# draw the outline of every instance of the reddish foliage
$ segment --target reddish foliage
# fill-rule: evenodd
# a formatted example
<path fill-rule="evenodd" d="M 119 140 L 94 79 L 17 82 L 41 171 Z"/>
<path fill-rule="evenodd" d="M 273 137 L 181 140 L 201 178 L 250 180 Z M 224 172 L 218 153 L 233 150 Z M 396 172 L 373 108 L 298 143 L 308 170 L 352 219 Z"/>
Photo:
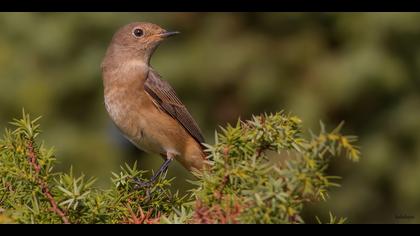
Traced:
<path fill-rule="evenodd" d="M 224 224 L 231 223 L 235 224 L 239 223 L 237 218 L 242 211 L 243 207 L 236 200 L 233 204 L 229 204 L 226 200 L 229 200 L 225 198 L 224 201 L 226 201 L 228 207 L 225 207 L 220 204 L 218 204 L 211 206 L 204 205 L 200 200 L 196 200 L 196 205 L 195 212 L 193 218 L 192 223 L 201 224 L 214 224 L 219 223 Z"/>
<path fill-rule="evenodd" d="M 137 211 L 135 214 L 131 207 L 127 204 L 126 206 L 129 211 L 130 215 L 130 217 L 126 217 L 123 221 L 122 223 L 125 224 L 155 224 L 159 223 L 160 219 L 160 212 L 158 212 L 157 217 L 153 218 L 151 218 L 151 215 L 153 211 L 153 209 L 149 209 L 145 215 L 141 207 L 139 206 Z"/>

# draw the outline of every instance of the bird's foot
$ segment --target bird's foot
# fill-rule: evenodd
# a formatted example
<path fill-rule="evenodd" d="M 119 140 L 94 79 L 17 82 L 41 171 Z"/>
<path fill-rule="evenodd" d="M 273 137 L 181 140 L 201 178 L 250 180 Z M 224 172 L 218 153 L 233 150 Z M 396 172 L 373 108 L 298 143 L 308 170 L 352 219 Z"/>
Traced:
<path fill-rule="evenodd" d="M 134 185 L 135 183 L 134 188 L 134 189 L 139 190 L 137 189 L 145 188 L 149 188 L 153 185 L 155 181 L 150 180 L 148 181 L 143 181 L 137 178 L 133 179 L 133 181 Z"/>
<path fill-rule="evenodd" d="M 167 158 L 169 159 L 166 159 L 159 169 L 152 177 L 149 181 L 141 181 L 140 179 L 136 178 L 133 180 L 136 185 L 135 184 L 134 189 L 138 189 L 146 187 L 146 188 L 150 188 L 162 174 L 166 172 L 170 163 L 172 160 L 172 158 Z"/>

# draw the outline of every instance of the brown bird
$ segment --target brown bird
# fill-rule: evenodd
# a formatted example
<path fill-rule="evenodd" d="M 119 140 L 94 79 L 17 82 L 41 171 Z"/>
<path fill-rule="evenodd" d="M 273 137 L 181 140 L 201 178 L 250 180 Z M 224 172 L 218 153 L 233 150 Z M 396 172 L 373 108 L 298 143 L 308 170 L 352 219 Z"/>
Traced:
<path fill-rule="evenodd" d="M 165 161 L 149 182 L 144 183 L 136 182 L 141 186 L 149 185 L 155 181 L 159 175 L 167 170 L 168 166 L 173 159 L 178 160 L 187 170 L 202 170 L 206 165 L 206 156 L 203 151 L 204 139 L 198 126 L 169 83 L 163 79 L 150 65 L 150 60 L 155 50 L 163 40 L 179 32 L 169 32 L 154 24 L 142 22 L 135 22 L 124 26 L 115 33 L 109 46 L 101 66 L 104 89 L 104 96 L 106 109 L 113 121 L 127 139 L 131 141 L 135 146 L 149 153 L 161 154 Z"/>

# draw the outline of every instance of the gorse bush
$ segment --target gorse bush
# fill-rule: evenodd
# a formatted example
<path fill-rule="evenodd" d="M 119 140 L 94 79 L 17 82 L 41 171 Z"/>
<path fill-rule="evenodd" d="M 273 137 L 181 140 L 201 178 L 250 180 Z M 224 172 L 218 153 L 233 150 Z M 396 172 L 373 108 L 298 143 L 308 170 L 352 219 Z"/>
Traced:
<path fill-rule="evenodd" d="M 215 145 L 207 145 L 211 167 L 207 171 L 194 173 L 197 178 L 189 181 L 196 185 L 188 194 L 182 196 L 177 192 L 173 193 L 168 189 L 172 181 L 163 176 L 150 188 L 136 188 L 132 180 L 136 178 L 146 181 L 145 171 L 139 170 L 136 163 L 132 166 L 125 164 L 119 173 L 112 173 L 110 189 L 97 189 L 94 184 L 95 179 L 84 176 L 75 176 L 71 168 L 68 173 L 54 171 L 55 160 L 54 151 L 36 140 L 40 133 L 39 118 L 33 120 L 26 114 L 10 123 L 16 128 L 12 131 L 7 128 L 0 142 L 0 223 L 7 223 L 245 223 L 305 223 L 300 214 L 305 203 L 328 200 L 328 188 L 339 185 L 334 181 L 337 177 L 327 176 L 325 172 L 331 158 L 343 154 L 353 161 L 358 161 L 360 153 L 353 144 L 356 138 L 352 136 L 344 136 L 340 134 L 340 126 L 331 132 L 327 132 L 322 124 L 319 135 L 312 134 L 310 139 L 303 138 L 300 118 L 280 113 L 256 116 L 248 121 L 240 121 L 234 126 L 228 126 L 215 135 Z M 338 219 L 330 214 L 330 223 L 343 223 L 344 219 Z"/>

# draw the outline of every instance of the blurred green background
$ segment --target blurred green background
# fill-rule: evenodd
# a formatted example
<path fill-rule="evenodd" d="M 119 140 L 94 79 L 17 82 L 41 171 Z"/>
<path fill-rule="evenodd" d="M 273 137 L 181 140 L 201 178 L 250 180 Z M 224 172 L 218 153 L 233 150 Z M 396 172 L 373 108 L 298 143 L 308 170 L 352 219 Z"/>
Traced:
<path fill-rule="evenodd" d="M 56 150 L 60 170 L 66 170 L 72 165 L 77 172 L 98 177 L 98 184 L 104 187 L 110 184 L 110 171 L 116 171 L 125 162 L 133 163 L 137 159 L 142 169 L 157 169 L 162 162 L 161 158 L 139 151 L 121 136 L 108 117 L 104 107 L 100 64 L 112 35 L 120 26 L 133 21 L 150 21 L 167 29 L 182 31 L 180 35 L 164 42 L 156 52 L 152 60 L 153 67 L 171 83 L 202 129 L 209 144 L 214 143 L 214 130 L 240 117 L 245 119 L 254 114 L 284 110 L 300 116 L 309 130 L 318 131 L 320 119 L 333 128 L 342 120 L 346 121 L 344 133 L 359 135 L 363 158 L 357 165 L 343 159 L 334 160 L 329 172 L 343 177 L 340 188 L 331 190 L 331 198 L 328 202 L 309 205 L 305 211 L 307 222 L 314 222 L 313 213 L 324 219 L 330 210 L 339 216 L 346 216 L 351 223 L 420 223 L 420 23 L 420 14 L 412 13 L 182 13 L 0 13 L 0 127 L 4 128 L 11 119 L 20 116 L 22 107 L 34 116 L 42 115 L 43 139 Z M 173 188 L 185 191 L 192 186 L 184 180 L 193 177 L 177 163 L 170 168 L 168 176 L 177 176 Z M 398 215 L 413 216 L 409 219 L 398 219 Z"/>

